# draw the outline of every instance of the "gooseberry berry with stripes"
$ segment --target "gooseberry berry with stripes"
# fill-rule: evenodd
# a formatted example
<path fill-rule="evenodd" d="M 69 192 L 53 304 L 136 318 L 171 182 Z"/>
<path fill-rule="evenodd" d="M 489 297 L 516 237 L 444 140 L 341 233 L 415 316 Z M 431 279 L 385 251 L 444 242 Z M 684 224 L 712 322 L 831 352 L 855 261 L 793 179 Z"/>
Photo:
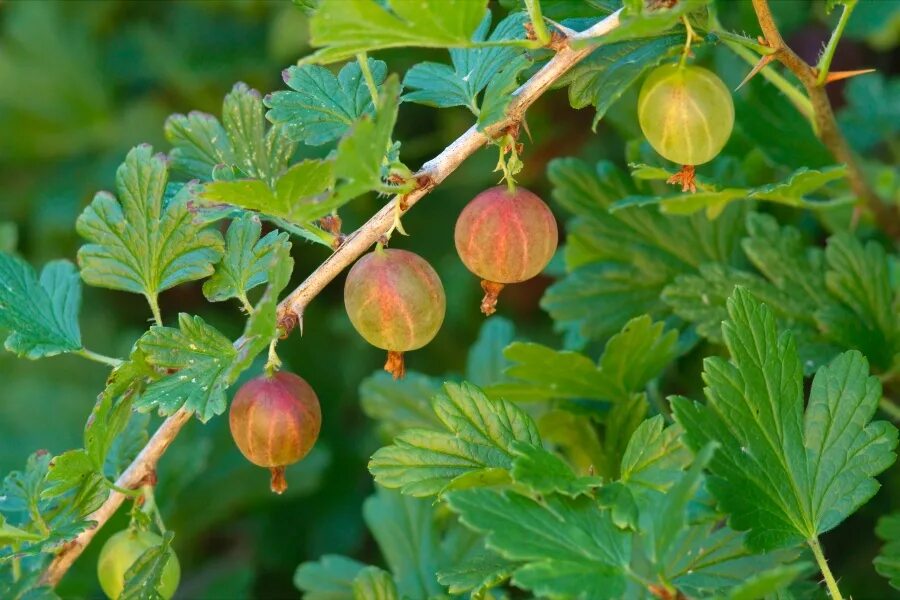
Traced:
<path fill-rule="evenodd" d="M 549 208 L 539 196 L 520 186 L 511 191 L 507 186 L 496 186 L 483 191 L 470 201 L 460 214 L 455 227 L 455 243 L 458 254 L 467 268 L 481 279 L 485 295 L 481 305 L 482 312 L 486 315 L 495 313 L 498 295 L 505 285 L 525 281 L 539 274 L 551 260 L 558 244 L 558 232 L 556 220 Z"/>
<path fill-rule="evenodd" d="M 399 249 L 386 249 L 379 246 L 374 251 L 362 257 L 351 269 L 346 279 L 344 291 L 345 308 L 353 326 L 369 344 L 388 351 L 388 358 L 384 368 L 397 379 L 403 377 L 405 371 L 403 353 L 423 347 L 433 339 L 442 325 L 446 310 L 446 298 L 440 278 L 428 262 L 414 253 Z"/>
<path fill-rule="evenodd" d="M 299 461 L 309 453 L 318 438 L 321 426 L 321 411 L 318 397 L 310 385 L 298 375 L 281 370 L 271 375 L 264 375 L 251 380 L 244 384 L 235 395 L 230 408 L 229 421 L 232 436 L 241 453 L 253 464 L 271 469 L 271 491 L 281 494 L 286 490 L 285 467 Z"/>
<path fill-rule="evenodd" d="M 638 117 L 641 129 L 650 145 L 664 158 L 684 166 L 682 173 L 672 178 L 669 183 L 682 183 L 684 191 L 694 190 L 693 167 L 708 162 L 718 155 L 729 139 L 734 123 L 734 106 L 730 92 L 721 79 L 709 70 L 691 65 L 667 64 L 653 70 L 643 83 L 638 100 Z"/>

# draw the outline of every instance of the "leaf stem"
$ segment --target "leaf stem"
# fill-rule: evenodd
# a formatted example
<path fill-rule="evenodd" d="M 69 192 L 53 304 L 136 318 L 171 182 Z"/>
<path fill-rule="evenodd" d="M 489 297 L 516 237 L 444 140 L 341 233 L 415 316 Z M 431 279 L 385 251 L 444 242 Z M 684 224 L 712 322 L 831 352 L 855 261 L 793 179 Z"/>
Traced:
<path fill-rule="evenodd" d="M 539 0 L 525 0 L 526 8 L 528 12 L 536 39 L 543 47 L 551 42 L 551 36 L 547 28 L 542 15 L 542 11 Z"/>
<path fill-rule="evenodd" d="M 369 66 L 367 54 L 366 52 L 357 53 L 357 60 L 371 97 L 373 105 L 377 110 L 378 100 L 378 90 Z"/>
<path fill-rule="evenodd" d="M 749 38 L 727 30 L 717 29 L 713 29 L 708 32 L 719 38 L 725 42 L 731 42 L 756 52 L 761 55 L 769 55 L 775 52 L 772 48 L 763 45 Z"/>
<path fill-rule="evenodd" d="M 124 488 L 117 485 L 113 482 L 105 478 L 104 477 L 103 484 L 108 488 L 116 492 L 124 495 L 131 498 L 136 498 L 140 496 L 142 492 L 139 490 Z"/>
<path fill-rule="evenodd" d="M 74 353 L 84 358 L 116 368 L 123 364 L 123 360 L 94 352 L 86 348 L 82 348 Z"/>
<path fill-rule="evenodd" d="M 895 422 L 900 422 L 900 407 L 887 397 L 883 396 L 879 401 L 879 408 L 885 413 Z"/>
<path fill-rule="evenodd" d="M 144 500 L 142 510 L 144 513 L 152 516 L 157 527 L 160 533 L 164 535 L 167 531 L 157 504 L 155 500 L 153 485 L 146 484 L 141 487 L 141 491 Z"/>
<path fill-rule="evenodd" d="M 856 5 L 856 0 L 845 0 L 840 18 L 816 67 L 818 72 L 817 79 L 817 84 L 822 87 L 825 84 L 832 61 L 835 52 L 851 14 Z"/>
<path fill-rule="evenodd" d="M 155 293 L 153 294 L 146 294 L 145 296 L 151 309 L 154 321 L 156 325 L 161 326 L 163 325 L 163 321 L 158 301 L 158 297 Z"/>
<path fill-rule="evenodd" d="M 821 546 L 817 538 L 808 539 L 808 544 L 812 551 L 823 576 L 830 595 L 833 600 L 844 600 L 841 594 L 836 581 L 828 565 Z"/>

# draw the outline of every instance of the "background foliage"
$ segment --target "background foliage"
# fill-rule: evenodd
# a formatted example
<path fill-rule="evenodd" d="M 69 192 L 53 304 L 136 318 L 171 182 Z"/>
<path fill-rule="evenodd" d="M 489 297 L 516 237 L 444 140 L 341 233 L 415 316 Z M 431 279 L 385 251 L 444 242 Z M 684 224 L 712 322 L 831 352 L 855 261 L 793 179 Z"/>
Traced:
<path fill-rule="evenodd" d="M 749 201 L 734 202 L 710 225 L 702 212 L 675 222 L 666 217 L 636 224 L 628 211 L 600 212 L 595 204 L 664 193 L 655 181 L 631 181 L 627 162 L 658 163 L 641 139 L 634 112 L 635 87 L 619 101 L 591 96 L 612 74 L 589 59 L 572 74 L 579 84 L 544 97 L 527 115 L 533 141 L 527 141 L 520 182 L 547 199 L 567 227 L 567 247 L 545 276 L 504 291 L 500 317 L 485 323 L 476 309 L 480 291 L 453 251 L 451 226 L 464 203 L 495 180 L 493 149 L 479 152 L 402 222 L 412 238 L 397 243 L 421 254 L 439 270 L 449 297 L 447 319 L 435 342 L 408 357 L 411 374 L 400 390 L 375 371 L 382 357 L 353 331 L 343 311 L 340 279 L 317 298 L 307 310 L 305 332 L 278 346 L 286 366 L 309 380 L 323 402 L 323 437 L 312 455 L 289 471 L 291 486 L 284 498 L 269 494 L 265 473 L 246 463 L 232 443 L 224 419 L 190 423 L 160 464 L 159 500 L 183 567 L 182 597 L 296 597 L 292 580 L 298 563 L 341 554 L 391 568 L 390 534 L 379 532 L 379 514 L 391 514 L 392 496 L 375 495 L 366 462 L 386 438 L 411 426 L 439 425 L 430 414 L 397 415 L 398 398 L 433 392 L 442 380 L 466 378 L 497 395 L 532 402 L 559 396 L 558 389 L 541 398 L 541 381 L 528 381 L 529 362 L 547 365 L 549 346 L 585 352 L 593 376 L 626 399 L 654 376 L 617 381 L 615 364 L 595 366 L 607 338 L 643 312 L 681 328 L 653 350 L 679 359 L 650 390 L 650 402 L 659 402 L 659 389 L 699 400 L 700 358 L 723 351 L 718 330 L 732 282 L 740 282 L 774 306 L 779 324 L 794 327 L 807 374 L 847 346 L 840 334 L 866 324 L 883 338 L 862 350 L 872 364 L 888 371 L 900 342 L 900 331 L 852 295 L 856 284 L 841 281 L 842 263 L 859 254 L 870 272 L 863 281 L 897 281 L 897 260 L 855 245 L 840 233 L 848 221 L 849 207 L 811 215 L 780 204 L 758 203 L 762 215 L 749 217 Z M 115 171 L 126 151 L 139 141 L 168 149 L 162 126 L 169 114 L 201 110 L 219 116 L 223 97 L 237 80 L 264 92 L 285 89 L 278 73 L 308 51 L 306 16 L 287 2 L 6 2 L 0 10 L 0 249 L 15 249 L 35 266 L 57 257 L 74 257 L 80 243 L 72 224 L 98 189 L 114 189 Z M 843 127 L 883 196 L 899 202 L 900 84 L 896 74 L 899 12 L 894 2 L 863 2 L 857 9 L 834 63 L 837 69 L 876 67 L 880 72 L 831 88 Z M 32 362 L 1 353 L 0 474 L 21 468 L 29 454 L 44 447 L 54 455 L 81 445 L 82 430 L 107 371 L 70 355 Z M 829 166 L 833 161 L 789 102 L 759 76 L 735 95 L 737 126 L 723 156 L 700 173 L 740 190 L 786 179 L 796 168 Z M 889 588 L 870 566 L 880 543 L 871 535 L 877 518 L 899 504 L 900 479 L 896 467 L 881 477 L 882 492 L 825 541 L 826 551 L 845 591 L 858 598 L 888 596 Z M 146 326 L 147 309 L 139 296 L 85 287 L 80 327 L 86 346 L 121 357 Z M 471 90 L 460 90 L 459 107 L 440 111 L 404 102 L 393 138 L 402 141 L 404 163 L 419 166 L 471 124 Z M 833 23 L 820 2 L 773 1 L 784 36 L 806 59 L 813 59 Z M 199 282 L 160 294 L 162 311 L 196 313 L 234 340 L 242 331 L 232 305 L 206 305 Z M 103 540 L 126 523 L 123 510 L 79 560 L 58 590 L 65 597 L 98 597 L 94 565 Z M 721 47 L 697 47 L 698 61 L 709 63 L 733 89 L 750 67 Z M 446 51 L 387 50 L 378 56 L 399 74 L 424 58 L 447 64 Z M 749 2 L 723 1 L 719 17 L 730 30 L 758 32 Z M 328 255 L 327 248 L 294 239 L 295 284 Z M 601 475 L 616 477 L 623 466 L 602 456 L 620 456 L 628 440 L 603 439 L 619 449 L 569 459 L 575 464 L 596 464 Z M 383 202 L 372 193 L 342 209 L 346 232 L 361 224 Z M 452 496 L 450 502 L 481 530 L 487 527 L 470 498 Z M 567 292 L 573 285 L 597 293 L 606 307 L 601 312 Z M 576 387 L 568 393 L 590 415 L 601 400 Z M 547 17 L 574 15 L 571 1 L 545 1 Z M 390 453 L 382 451 L 373 469 L 377 478 L 390 478 Z M 699 293 L 721 296 L 705 314 L 692 309 Z M 770 268 L 772 247 L 793 263 Z M 623 280 L 643 282 L 624 296 L 614 286 Z M 415 574 L 394 572 L 398 585 L 414 586 Z M 594 109 L 569 110 L 569 104 L 595 105 L 604 118 L 596 126 Z M 823 318 L 835 336 L 826 340 L 815 334 Z M 443 556 L 422 558 L 433 572 L 441 571 Z M 565 413 L 537 415 L 566 427 Z M 716 246 L 703 245 L 709 227 L 716 228 Z M 825 255 L 806 255 L 806 245 L 825 246 Z M 514 339 L 529 343 L 515 344 L 502 357 L 498 350 Z M 878 235 L 864 224 L 860 236 Z M 324 155 L 306 146 L 310 159 Z M 407 88 L 421 88 L 409 74 Z"/>

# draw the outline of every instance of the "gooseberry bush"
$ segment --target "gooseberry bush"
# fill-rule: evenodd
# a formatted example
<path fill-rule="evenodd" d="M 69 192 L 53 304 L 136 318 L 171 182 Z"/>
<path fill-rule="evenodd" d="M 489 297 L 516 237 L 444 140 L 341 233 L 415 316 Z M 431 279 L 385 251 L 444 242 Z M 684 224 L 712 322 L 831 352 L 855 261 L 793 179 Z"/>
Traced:
<path fill-rule="evenodd" d="M 4 479 L 0 493 L 0 598 L 56 598 L 55 586 L 120 507 L 128 523 L 104 543 L 97 565 L 98 585 L 109 598 L 172 598 L 190 573 L 178 559 L 179 539 L 159 507 L 167 466 L 160 459 L 188 422 L 227 418 L 235 452 L 270 473 L 270 489 L 280 494 L 317 441 L 329 398 L 316 395 L 303 364 L 283 365 L 278 350 L 322 323 L 303 319 L 306 308 L 344 269 L 344 317 L 367 343 L 387 352 L 385 370 L 360 384 L 360 403 L 381 441 L 367 463 L 375 491 L 360 510 L 380 552 L 366 562 L 333 553 L 299 564 L 293 583 L 310 600 L 422 598 L 774 598 L 865 597 L 869 587 L 849 591 L 828 562 L 828 537 L 871 501 L 891 507 L 878 479 L 895 463 L 900 375 L 900 221 L 897 172 L 861 125 L 876 103 L 857 102 L 835 117 L 825 86 L 844 78 L 858 99 L 884 77 L 830 68 L 858 2 L 829 0 L 820 7 L 836 18 L 833 34 L 813 65 L 786 45 L 766 0 L 752 0 L 759 31 L 733 31 L 720 24 L 733 3 L 707 0 L 294 0 L 308 18 L 312 52 L 282 72 L 284 88 L 264 95 L 240 82 L 225 96 L 220 117 L 200 112 L 173 115 L 164 124 L 167 148 L 134 145 L 116 171 L 115 190 L 98 192 L 73 224 L 83 242 L 75 260 L 52 260 L 37 271 L 0 235 L 0 322 L 8 351 L 31 361 L 69 353 L 106 365 L 110 373 L 84 428 L 83 446 L 54 455 L 40 450 Z M 444 283 L 446 264 L 428 264 L 402 219 L 421 201 L 482 146 L 495 156 L 497 185 L 458 200 L 444 232 L 456 244 L 456 263 L 482 282 L 484 320 L 463 372 L 432 376 L 415 371 L 417 352 L 438 336 L 449 311 L 479 311 Z M 594 131 L 612 119 L 634 139 L 597 162 L 569 155 L 565 142 L 530 182 L 549 181 L 552 193 L 543 198 L 518 182 L 539 164 L 529 156 L 528 108 L 552 88 L 566 88 L 571 109 L 595 107 Z M 79 321 L 83 284 L 142 296 L 152 323 L 124 357 L 110 357 L 85 347 Z M 468 115 L 475 123 L 419 170 L 405 164 L 398 121 L 403 103 Z M 498 297 L 503 288 L 548 275 L 554 279 L 539 301 L 560 336 L 532 341 Z M 877 526 L 852 533 L 884 548 L 869 568 L 900 589 L 900 514 L 885 509 Z M 170 314 L 159 294 L 200 280 L 206 301 L 230 303 L 239 337 L 195 308 Z M 344 231 L 341 212 L 375 197 L 383 205 L 356 230 Z M 332 254 L 311 272 L 298 273 L 293 260 L 318 244 Z M 385 63 L 395 48 L 408 48 L 415 65 Z M 345 349 L 333 344 L 310 349 L 340 363 Z M 266 485 L 248 478 L 228 486 Z"/>

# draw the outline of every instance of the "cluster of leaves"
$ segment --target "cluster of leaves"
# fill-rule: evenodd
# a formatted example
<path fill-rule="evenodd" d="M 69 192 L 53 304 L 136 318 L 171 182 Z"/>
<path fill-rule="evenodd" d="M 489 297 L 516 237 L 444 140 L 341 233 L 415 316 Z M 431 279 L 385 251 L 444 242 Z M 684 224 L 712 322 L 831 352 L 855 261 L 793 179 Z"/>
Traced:
<path fill-rule="evenodd" d="M 817 373 L 804 416 L 800 359 L 789 332 L 778 336 L 774 314 L 740 287 L 729 301 L 729 318 L 723 330 L 732 361 L 710 358 L 705 367 L 708 401 L 705 406 L 682 398 L 674 401 L 676 424 L 667 425 L 661 415 L 645 419 L 646 406 L 628 417 L 615 414 L 637 398 L 672 358 L 676 335 L 642 316 L 611 339 L 597 367 L 585 357 L 532 344 L 512 343 L 512 325 L 496 318 L 487 322 L 472 352 L 468 377 L 502 382 L 483 390 L 471 383 L 447 383 L 437 391 L 437 381 L 417 374 L 400 383 L 377 375 L 361 387 L 364 408 L 393 435 L 393 443 L 375 453 L 369 466 L 380 488 L 365 508 L 366 520 L 382 549 L 390 572 L 378 571 L 378 584 L 387 597 L 423 597 L 443 593 L 495 597 L 489 590 L 507 582 L 541 596 L 606 598 L 680 592 L 688 596 L 752 598 L 782 589 L 812 570 L 799 546 L 840 523 L 877 490 L 873 477 L 893 463 L 898 430 L 886 422 L 871 422 L 881 389 L 859 352 L 847 351 Z M 301 565 L 294 582 L 312 598 L 364 597 L 375 569 L 339 556 Z M 398 515 L 383 518 L 421 524 L 403 539 L 418 551 L 397 562 L 397 536 L 383 537 L 384 522 L 373 517 L 371 504 L 395 506 Z M 583 403 L 593 399 L 605 406 L 596 419 L 606 425 L 603 445 Z M 559 412 L 577 415 L 586 428 L 561 429 Z M 457 543 L 460 524 L 475 536 L 461 555 Z M 488 373 L 471 368 L 493 354 Z M 568 452 L 572 448 L 591 455 L 587 464 Z M 406 570 L 414 570 L 420 577 L 411 583 Z M 508 398 L 529 402 L 528 410 Z"/>
<path fill-rule="evenodd" d="M 897 258 L 844 232 L 832 235 L 823 251 L 755 209 L 755 200 L 812 209 L 840 206 L 846 199 L 810 200 L 846 174 L 842 166 L 796 170 L 778 184 L 706 186 L 695 196 L 661 194 L 652 183 L 671 174 L 655 166 L 638 165 L 631 178 L 607 161 L 595 167 L 564 158 L 549 167 L 557 202 L 572 215 L 565 253 L 566 276 L 549 289 L 542 303 L 577 352 L 518 341 L 508 321 L 490 319 L 470 355 L 465 380 L 448 383 L 414 373 L 401 383 L 376 375 L 361 386 L 362 405 L 390 440 L 368 464 L 379 489 L 364 505 L 364 517 L 384 556 L 386 570 L 337 555 L 299 566 L 294 583 L 311 598 L 496 597 L 507 584 L 552 598 L 679 597 L 752 598 L 800 591 L 813 567 L 803 551 L 868 501 L 879 487 L 875 477 L 894 462 L 898 430 L 873 418 L 882 389 L 869 370 L 891 377 L 900 365 L 900 291 L 892 280 Z M 75 228 L 87 242 L 78 252 L 78 267 L 64 260 L 46 264 L 40 275 L 12 253 L 0 253 L 0 321 L 9 351 L 33 359 L 69 352 L 99 358 L 84 346 L 78 322 L 82 283 L 144 295 L 156 321 L 123 361 L 98 357 L 115 366 L 84 430 L 84 447 L 52 457 L 39 452 L 0 489 L 0 563 L 13 563 L 16 574 L 0 571 L 0 596 L 18 597 L 35 586 L 47 557 L 84 529 L 146 437 L 147 413 L 193 412 L 203 423 L 226 410 L 226 390 L 277 337 L 276 304 L 292 273 L 290 235 L 333 247 L 337 234 L 318 222 L 365 193 L 404 194 L 416 185 L 392 135 L 401 101 L 469 109 L 482 130 L 502 119 L 523 74 L 550 55 L 525 34 L 537 3 L 494 23 L 486 0 L 415 3 L 404 0 L 303 0 L 316 52 L 282 72 L 287 89 L 265 96 L 239 82 L 224 99 L 220 118 L 197 112 L 169 117 L 164 134 L 173 147 L 166 158 L 141 145 L 131 150 L 116 174 L 116 193 L 99 192 L 79 218 Z M 682 0 L 670 8 L 641 0 L 625 0 L 617 29 L 562 79 L 573 107 L 595 106 L 594 127 L 647 71 L 679 51 L 688 17 L 702 32 L 709 0 Z M 242 337 L 233 341 L 197 315 L 179 314 L 176 328 L 164 325 L 158 299 L 162 291 L 200 279 L 209 302 L 237 299 L 249 316 Z M 705 361 L 706 403 L 662 398 L 657 385 L 668 367 L 701 338 L 725 346 L 731 358 Z M 450 61 L 414 64 L 402 80 L 367 53 L 405 46 L 449 49 Z M 172 537 L 168 535 L 129 570 L 125 596 L 156 588 Z M 582 30 L 610 11 L 601 2 L 546 1 L 546 13 Z M 889 542 L 876 567 L 896 580 L 896 517 L 887 517 L 879 530 Z M 865 94 L 856 92 L 843 118 L 852 122 Z M 816 374 L 806 403 L 802 377 Z M 0 247 L 9 251 L 11 235 L 0 228 Z M 279 228 L 263 235 L 262 218 Z M 268 284 L 253 304 L 249 291 Z M 324 66 L 350 60 L 335 73 Z M 857 145 L 874 143 L 861 130 Z M 599 359 L 588 355 L 602 341 Z"/>

